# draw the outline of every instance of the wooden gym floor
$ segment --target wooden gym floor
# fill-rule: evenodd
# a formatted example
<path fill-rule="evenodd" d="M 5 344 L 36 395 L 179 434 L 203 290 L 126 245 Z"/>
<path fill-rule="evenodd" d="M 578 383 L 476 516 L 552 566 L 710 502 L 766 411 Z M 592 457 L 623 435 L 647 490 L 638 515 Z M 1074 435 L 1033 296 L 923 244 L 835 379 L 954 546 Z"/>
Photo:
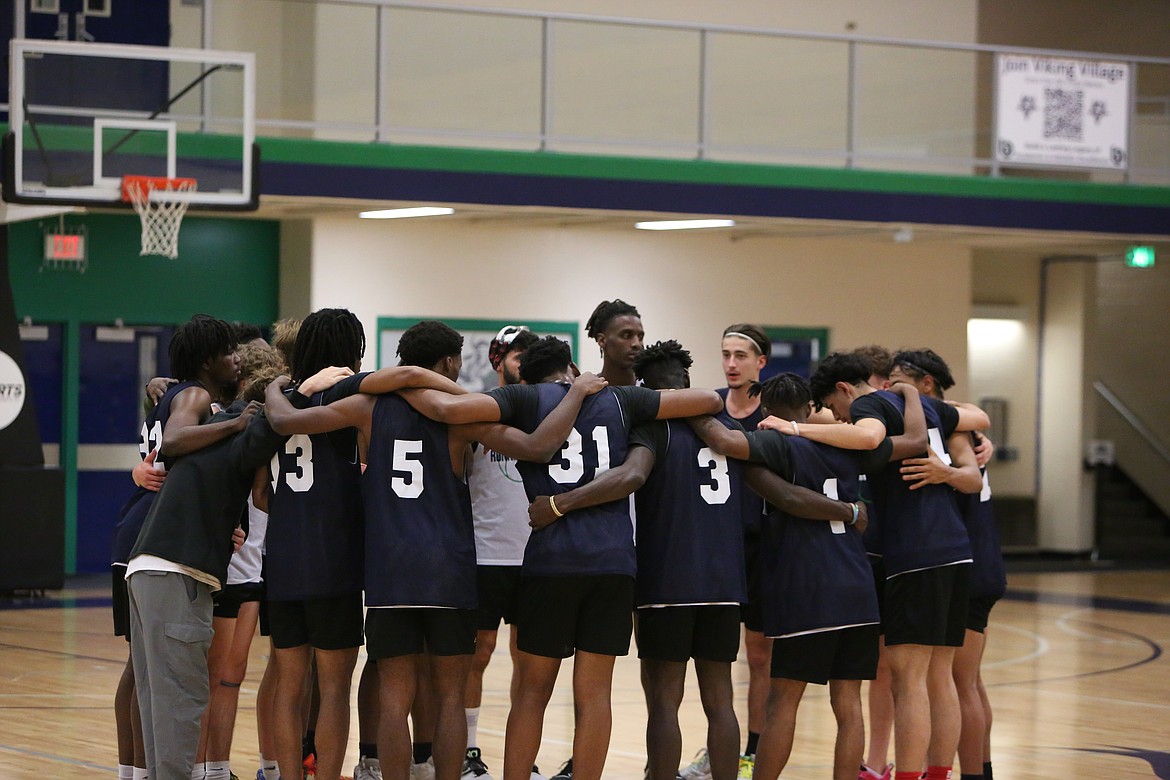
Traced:
<path fill-rule="evenodd" d="M 1162 651 L 1170 645 L 1170 570 L 1140 571 L 1086 570 L 1077 572 L 1012 574 L 1009 595 L 993 610 L 983 674 L 995 712 L 993 757 L 997 780 L 1098 777 L 1170 779 L 1170 659 Z M 67 589 L 40 599 L 0 599 L 0 779 L 115 777 L 116 755 L 111 699 L 126 658 L 126 644 L 111 636 L 107 576 L 72 579 Z M 618 660 L 614 688 L 614 729 L 606 770 L 607 778 L 638 780 L 643 776 L 645 712 L 635 655 Z M 794 752 L 784 778 L 829 778 L 834 728 L 826 691 L 810 685 L 802 710 Z M 498 779 L 507 711 L 510 664 L 503 635 L 487 675 L 479 732 L 485 760 Z M 267 641 L 256 637 L 243 690 L 231 766 L 243 780 L 254 778 L 258 766 L 254 712 L 255 692 L 267 658 Z M 569 754 L 572 724 L 568 661 L 547 714 L 544 741 L 538 764 L 550 775 Z M 684 734 L 684 765 L 703 742 L 704 724 L 692 678 L 681 718 Z M 743 658 L 733 667 L 742 729 L 744 723 L 747 670 Z M 351 771 L 357 755 L 356 711 L 346 771 Z"/>

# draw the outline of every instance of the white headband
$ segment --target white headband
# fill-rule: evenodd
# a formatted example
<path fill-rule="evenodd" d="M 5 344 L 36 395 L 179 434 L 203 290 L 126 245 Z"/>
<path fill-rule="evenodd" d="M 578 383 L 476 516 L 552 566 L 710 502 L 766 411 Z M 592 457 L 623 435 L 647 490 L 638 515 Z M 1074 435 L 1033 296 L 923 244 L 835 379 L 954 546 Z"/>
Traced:
<path fill-rule="evenodd" d="M 738 337 L 746 340 L 753 344 L 757 351 L 763 353 L 760 351 L 759 344 L 752 337 L 741 332 L 735 331 L 731 331 L 723 334 L 723 338 L 731 336 Z"/>

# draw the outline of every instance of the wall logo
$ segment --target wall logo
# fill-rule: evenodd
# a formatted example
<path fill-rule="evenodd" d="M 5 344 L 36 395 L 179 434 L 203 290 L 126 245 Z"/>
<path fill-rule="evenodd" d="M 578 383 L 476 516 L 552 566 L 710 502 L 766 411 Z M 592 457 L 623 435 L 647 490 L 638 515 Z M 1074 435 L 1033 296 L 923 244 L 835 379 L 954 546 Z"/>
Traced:
<path fill-rule="evenodd" d="M 4 352 L 0 350 L 0 430 L 7 428 L 19 415 L 24 406 L 27 389 L 24 376 L 19 366 L 14 359 Z"/>

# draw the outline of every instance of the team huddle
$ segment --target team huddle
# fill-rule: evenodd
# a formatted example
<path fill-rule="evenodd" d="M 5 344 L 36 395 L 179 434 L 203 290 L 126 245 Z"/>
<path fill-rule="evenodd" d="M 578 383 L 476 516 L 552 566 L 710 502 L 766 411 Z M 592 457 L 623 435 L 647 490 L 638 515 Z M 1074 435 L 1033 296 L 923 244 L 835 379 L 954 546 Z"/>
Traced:
<path fill-rule="evenodd" d="M 990 707 L 978 676 L 987 616 L 1006 586 L 984 467 L 993 449 L 977 432 L 990 424 L 978 407 L 941 400 L 954 378 L 933 350 L 890 352 L 874 347 L 826 355 L 808 380 L 788 372 L 758 382 L 772 349 L 765 331 L 746 322 L 725 328 L 721 343 L 726 389 L 690 388 L 691 354 L 674 340 L 644 346 L 641 316 L 618 299 L 598 305 L 585 327 L 604 359 L 599 375 L 578 372 L 567 343 L 519 325 L 503 328 L 489 346 L 500 387 L 471 394 L 458 385 L 464 337 L 442 322 L 422 321 L 402 333 L 394 367 L 358 373 L 366 342 L 362 324 L 345 309 L 326 309 L 273 327 L 272 343 L 201 314 L 178 328 L 170 346 L 172 379 L 152 381 L 135 491 L 118 522 L 113 559 L 115 631 L 130 641 L 130 658 L 116 698 L 121 779 L 226 780 L 237 701 L 257 620 L 273 648 L 256 701 L 262 780 L 339 779 L 350 732 L 350 683 L 363 643 L 367 656 L 358 691 L 359 757 L 354 780 L 492 780 L 476 740 L 482 687 L 501 621 L 511 624 L 512 686 L 502 768 L 503 780 L 537 780 L 543 721 L 563 659 L 573 657 L 574 730 L 572 753 L 552 780 L 600 779 L 610 742 L 613 663 L 636 641 L 647 708 L 648 780 L 778 778 L 792 750 L 798 706 L 807 683 L 827 684 L 837 726 L 833 778 L 949 778 L 957 753 L 963 778 L 990 777 Z M 692 658 L 708 725 L 705 748 L 681 770 L 680 707 Z M 750 672 L 745 742 L 733 705 L 732 666 L 740 650 L 741 623 Z M 861 681 L 870 680 L 868 753 Z"/>

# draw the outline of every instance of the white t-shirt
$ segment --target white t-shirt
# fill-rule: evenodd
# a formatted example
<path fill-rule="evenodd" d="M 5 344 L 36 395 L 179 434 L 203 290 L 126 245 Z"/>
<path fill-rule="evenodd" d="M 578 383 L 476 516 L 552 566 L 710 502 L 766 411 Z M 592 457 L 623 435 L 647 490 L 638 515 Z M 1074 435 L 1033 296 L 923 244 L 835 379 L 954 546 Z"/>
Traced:
<path fill-rule="evenodd" d="M 245 542 L 233 555 L 229 563 L 227 578 L 227 585 L 261 582 L 262 560 L 268 515 L 255 507 L 251 495 L 247 499 L 248 517 L 248 532 Z"/>
<path fill-rule="evenodd" d="M 472 508 L 478 565 L 519 566 L 523 564 L 524 552 L 531 530 L 528 524 L 528 499 L 515 460 L 476 443 L 473 448 L 468 479 Z"/>

